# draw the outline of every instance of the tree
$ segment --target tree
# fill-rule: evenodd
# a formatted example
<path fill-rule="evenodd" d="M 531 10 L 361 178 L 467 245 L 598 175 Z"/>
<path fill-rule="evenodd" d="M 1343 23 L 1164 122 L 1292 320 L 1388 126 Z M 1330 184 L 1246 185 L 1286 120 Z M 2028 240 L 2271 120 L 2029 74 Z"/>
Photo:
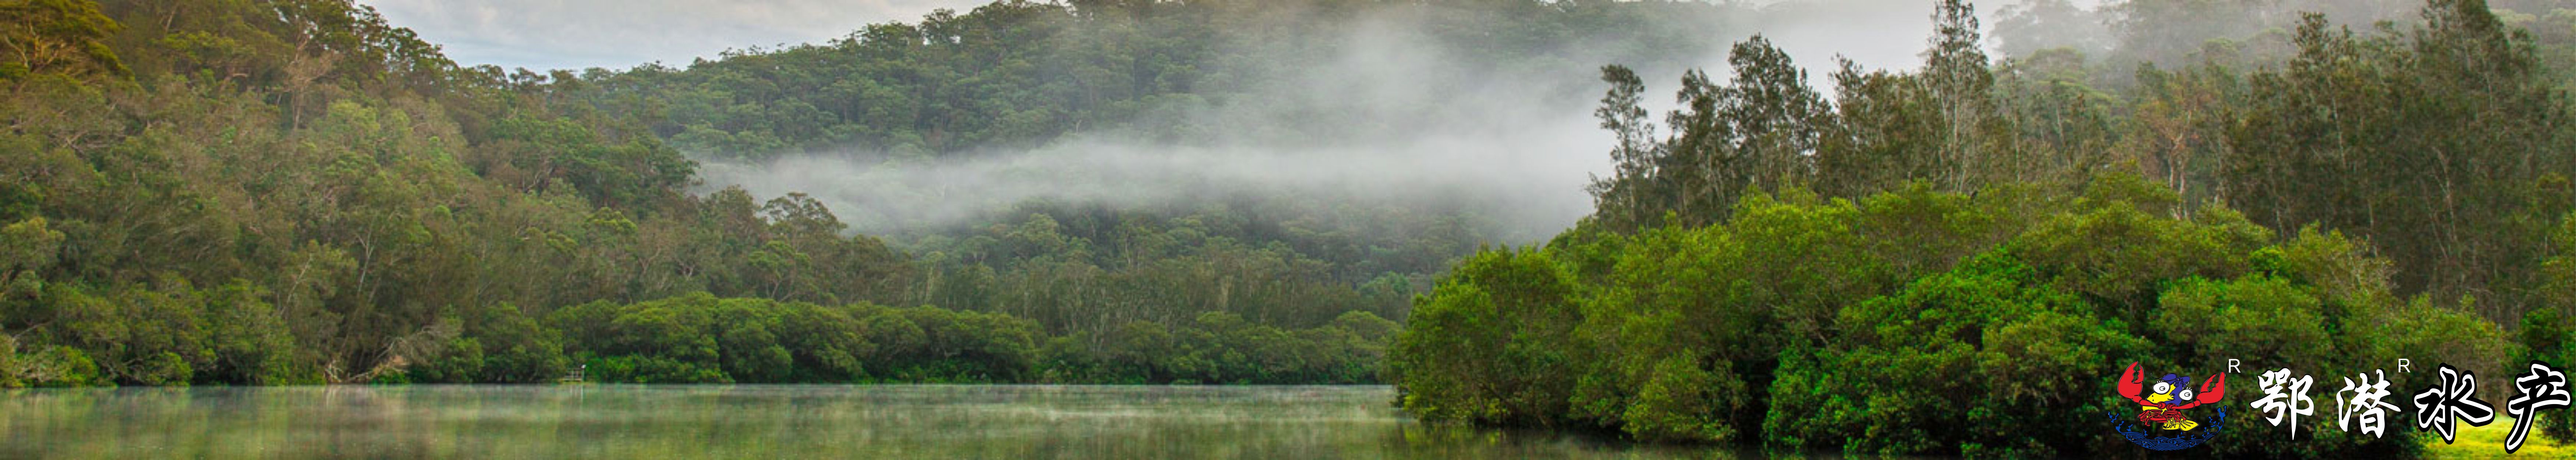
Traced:
<path fill-rule="evenodd" d="M 1637 106 L 1643 86 L 1632 71 L 1618 66 L 1604 67 L 1603 80 L 1612 85 L 1595 114 L 1621 141 L 1612 154 L 1617 169 L 1615 178 L 1596 179 L 1590 190 L 1602 204 L 1597 213 L 1616 229 L 1632 230 L 1660 225 L 1667 212 L 1680 220 L 1668 223 L 1697 226 L 1725 217 L 1738 195 L 1746 191 L 1769 191 L 1810 182 L 1816 173 L 1811 159 L 1819 146 L 1822 128 L 1831 124 L 1831 107 L 1806 83 L 1804 71 L 1796 67 L 1787 54 L 1759 35 L 1735 45 L 1730 55 L 1731 85 L 1719 84 L 1698 69 L 1684 73 L 1676 97 L 1683 107 L 1667 115 L 1672 138 L 1653 141 L 1653 127 L 1642 122 L 1645 111 Z"/>
<path fill-rule="evenodd" d="M 2227 199 L 2267 226 L 2284 231 L 2315 221 L 2371 239 L 2399 264 L 2395 276 L 2400 292 L 2428 292 L 2445 299 L 2475 296 L 2491 320 L 2517 319 L 2529 300 L 2527 274 L 2539 252 L 2534 250 L 2548 217 L 2564 211 L 2545 208 L 2551 185 L 2576 172 L 2564 156 L 2545 153 L 2565 137 L 2566 109 L 2549 79 L 2541 76 L 2527 39 L 2506 31 L 2481 1 L 2436 0 L 2422 9 L 2426 24 L 2407 37 L 2388 34 L 2361 37 L 2329 27 L 2322 16 L 2306 16 L 2297 32 L 2298 56 L 2282 71 L 2257 73 L 2251 77 L 2249 112 L 2229 135 L 2232 146 L 2225 158 Z"/>
<path fill-rule="evenodd" d="M 0 54 L 0 78 L 16 78 L 28 73 L 103 74 L 122 75 L 129 71 L 105 41 L 124 26 L 103 13 L 94 0 L 13 0 L 0 3 Z"/>
<path fill-rule="evenodd" d="M 1399 406 L 1425 417 L 1511 425 L 1546 425 L 1565 412 L 1575 364 L 1568 336 L 1578 318 L 1572 297 L 1574 288 L 1563 269 L 1541 250 L 1486 251 L 1462 263 L 1433 294 L 1419 298 L 1405 329 L 1390 352 L 1389 370 L 1399 387 Z"/>
<path fill-rule="evenodd" d="M 2036 179 L 2025 175 L 2037 161 L 2017 157 L 2022 151 L 2000 143 L 2008 137 L 2001 131 L 2007 127 L 1998 116 L 1994 95 L 1995 78 L 1983 49 L 1983 40 L 1973 6 L 1962 0 L 1943 0 L 1935 6 L 1933 17 L 1935 32 L 1931 48 L 1924 52 L 1925 66 L 1921 77 L 1942 124 L 1933 156 L 1940 169 L 1929 179 L 1947 190 L 1968 191 L 1989 183 Z"/>
<path fill-rule="evenodd" d="M 1615 228 L 1633 229 L 1649 226 L 1659 218 L 1647 204 L 1654 191 L 1648 189 L 1650 179 L 1657 176 L 1656 166 L 1664 161 L 1664 146 L 1654 135 L 1654 126 L 1646 120 L 1648 112 L 1640 106 L 1644 87 L 1642 80 L 1631 70 L 1623 66 L 1612 65 L 1601 68 L 1601 80 L 1611 85 L 1595 114 L 1601 121 L 1600 127 L 1613 133 L 1619 141 L 1610 154 L 1616 169 L 1611 178 L 1594 177 L 1587 189 L 1595 198 L 1598 216 Z"/>

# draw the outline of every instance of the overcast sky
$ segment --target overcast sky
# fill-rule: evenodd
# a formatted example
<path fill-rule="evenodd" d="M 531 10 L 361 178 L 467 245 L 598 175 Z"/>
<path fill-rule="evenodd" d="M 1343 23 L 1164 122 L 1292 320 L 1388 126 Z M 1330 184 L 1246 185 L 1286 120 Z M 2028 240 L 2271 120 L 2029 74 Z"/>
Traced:
<path fill-rule="evenodd" d="M 622 69 L 657 60 L 677 67 L 730 48 L 818 42 L 843 37 L 867 24 L 895 21 L 913 22 L 938 7 L 966 11 L 988 0 L 358 0 L 379 10 L 393 25 L 415 29 L 425 40 L 441 45 L 449 57 L 465 65 L 487 64 L 538 69 L 604 67 Z"/>

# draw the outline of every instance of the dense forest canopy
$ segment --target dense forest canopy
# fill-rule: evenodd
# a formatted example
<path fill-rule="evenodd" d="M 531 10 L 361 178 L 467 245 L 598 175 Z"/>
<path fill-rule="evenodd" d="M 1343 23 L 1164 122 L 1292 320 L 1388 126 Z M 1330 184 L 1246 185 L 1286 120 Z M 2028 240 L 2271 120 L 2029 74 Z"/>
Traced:
<path fill-rule="evenodd" d="M 2097 456 L 2136 451 L 2114 431 L 2065 428 L 2124 408 L 2108 377 L 2124 364 L 2212 373 L 2234 359 L 2326 378 L 2392 367 L 2400 357 L 2501 376 L 2513 362 L 2569 362 L 2573 230 L 2568 82 L 2576 3 L 2457 0 L 2390 2 L 2117 1 L 2087 10 L 2059 0 L 2013 4 L 1988 22 L 1967 2 L 1945 0 L 1930 11 L 1935 26 L 1920 69 L 1876 70 L 1845 63 L 1831 73 L 1810 76 L 1765 38 L 1737 41 L 1724 68 L 1680 73 L 1679 106 L 1658 119 L 1644 105 L 1648 72 L 1608 65 L 1596 117 L 1618 140 L 1606 146 L 1618 169 L 1593 183 L 1597 213 L 1544 245 L 1479 251 L 1418 296 L 1388 364 L 1403 406 L 1426 418 L 1486 424 L 1598 428 L 1645 440 L 1741 443 L 1874 454 L 2022 457 Z M 2295 442 L 2268 432 L 2208 445 L 2218 455 L 2329 457 L 2415 454 L 2424 444 L 2414 435 L 2366 436 L 2309 422 Z M 2228 380 L 2228 400 L 2261 393 L 2250 379 Z M 2542 417 L 2543 432 L 2568 440 L 2570 423 Z M 2390 372 L 2398 388 L 2424 388 L 2430 378 Z"/>

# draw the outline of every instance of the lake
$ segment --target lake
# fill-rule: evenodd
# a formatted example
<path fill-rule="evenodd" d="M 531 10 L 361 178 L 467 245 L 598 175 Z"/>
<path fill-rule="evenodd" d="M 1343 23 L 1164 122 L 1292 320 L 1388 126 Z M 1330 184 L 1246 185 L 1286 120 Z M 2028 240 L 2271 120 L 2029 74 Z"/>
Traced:
<path fill-rule="evenodd" d="M 558 386 L 378 386 L 38 389 L 0 391 L 0 458 L 1218 458 L 1735 458 L 1738 453 L 1679 447 L 1622 445 L 1587 437 L 1538 432 L 1492 430 L 1416 422 L 1389 405 L 1394 390 L 1383 386 L 736 385 L 721 386 L 565 385 Z"/>

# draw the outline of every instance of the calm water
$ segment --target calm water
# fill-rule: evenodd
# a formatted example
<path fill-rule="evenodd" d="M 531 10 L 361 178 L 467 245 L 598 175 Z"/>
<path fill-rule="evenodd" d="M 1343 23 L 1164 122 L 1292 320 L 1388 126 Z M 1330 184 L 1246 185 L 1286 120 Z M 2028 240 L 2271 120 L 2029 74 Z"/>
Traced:
<path fill-rule="evenodd" d="M 0 458 L 1203 458 L 1739 458 L 1733 451 L 1615 445 L 1581 437 L 1420 424 L 1388 406 L 1389 387 L 938 386 L 668 386 L 570 385 L 566 386 L 482 386 L 46 389 L 0 391 Z"/>

